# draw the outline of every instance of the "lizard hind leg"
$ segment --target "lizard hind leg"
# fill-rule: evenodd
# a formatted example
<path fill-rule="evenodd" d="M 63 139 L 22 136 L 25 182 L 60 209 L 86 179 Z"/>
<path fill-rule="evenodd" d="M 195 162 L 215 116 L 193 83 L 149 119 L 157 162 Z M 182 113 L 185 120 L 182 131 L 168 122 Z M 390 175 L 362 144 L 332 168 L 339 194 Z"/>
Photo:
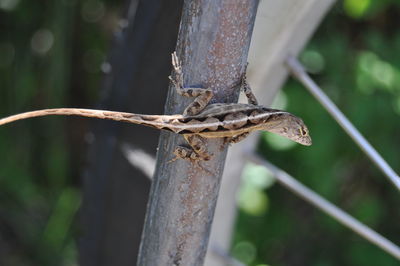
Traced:
<path fill-rule="evenodd" d="M 203 138 L 197 135 L 184 135 L 184 137 L 188 143 L 192 147 L 190 148 L 179 146 L 175 149 L 173 153 L 176 157 L 168 162 L 172 162 L 178 159 L 182 159 L 187 160 L 193 163 L 203 171 L 210 175 L 214 174 L 200 164 L 201 161 L 208 161 L 212 158 L 212 154 L 209 154 L 206 150 L 205 142 Z"/>
<path fill-rule="evenodd" d="M 205 158 L 202 157 L 193 150 L 189 148 L 178 146 L 173 153 L 176 156 L 167 163 L 169 163 L 173 162 L 179 159 L 182 159 L 187 160 L 193 163 L 194 163 L 195 166 L 200 168 L 200 170 L 205 171 L 207 174 L 212 175 L 213 173 L 205 168 L 199 163 L 202 161 L 208 161 L 211 157 L 212 156 Z"/>
<path fill-rule="evenodd" d="M 209 161 L 212 157 L 212 155 L 207 152 L 206 149 L 205 143 L 203 138 L 197 135 L 184 135 L 185 140 L 186 140 L 191 147 L 191 148 L 184 147 L 182 146 L 178 146 L 173 153 L 176 157 L 170 161 L 174 161 L 178 159 L 182 159 L 192 161 Z"/>
<path fill-rule="evenodd" d="M 187 106 L 183 113 L 184 116 L 190 116 L 195 115 L 199 113 L 206 107 L 213 96 L 213 93 L 211 89 L 197 88 L 184 87 L 183 80 L 183 76 L 182 67 L 178 57 L 177 56 L 175 51 L 172 55 L 172 63 L 174 75 L 169 77 L 176 89 L 177 93 L 183 96 L 190 97 L 197 97 L 191 104 Z"/>
<path fill-rule="evenodd" d="M 169 161 L 169 162 L 173 162 L 179 159 L 182 159 L 190 161 L 198 161 L 203 159 L 196 153 L 191 149 L 186 147 L 181 146 L 177 146 L 179 147 L 176 147 L 173 153 L 175 156 L 174 158 Z"/>
<path fill-rule="evenodd" d="M 180 62 L 176 54 L 176 50 L 173 54 L 172 52 L 172 62 L 174 77 L 170 76 L 169 77 L 169 78 L 177 89 L 178 91 L 178 88 L 183 88 L 183 78 L 182 67 Z"/>
<path fill-rule="evenodd" d="M 192 116 L 200 113 L 206 107 L 213 96 L 213 93 L 211 89 L 195 88 L 184 88 L 185 92 L 183 95 L 182 93 L 182 95 L 190 97 L 196 97 L 196 99 L 190 104 L 186 107 L 183 113 L 183 116 Z"/>
<path fill-rule="evenodd" d="M 194 135 L 184 135 L 185 140 L 186 140 L 193 150 L 197 155 L 198 156 L 198 160 L 202 160 L 207 161 L 211 159 L 212 155 L 207 152 L 206 148 L 205 139 L 202 137 L 198 135 L 192 134 Z"/>

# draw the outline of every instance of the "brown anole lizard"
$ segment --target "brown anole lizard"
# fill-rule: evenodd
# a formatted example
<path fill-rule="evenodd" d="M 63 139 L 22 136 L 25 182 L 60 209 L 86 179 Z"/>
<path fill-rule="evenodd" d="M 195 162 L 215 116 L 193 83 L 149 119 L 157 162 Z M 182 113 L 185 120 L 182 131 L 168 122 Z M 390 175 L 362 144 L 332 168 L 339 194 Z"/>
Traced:
<path fill-rule="evenodd" d="M 224 143 L 236 143 L 244 139 L 251 132 L 258 130 L 263 130 L 275 133 L 307 146 L 312 144 L 308 129 L 301 119 L 288 112 L 269 108 L 259 105 L 247 82 L 244 74 L 242 80 L 241 88 L 247 97 L 249 104 L 235 103 L 222 103 L 208 104 L 214 94 L 211 89 L 184 87 L 182 68 L 175 51 L 172 58 L 174 77 L 169 77 L 179 95 L 197 98 L 184 110 L 183 114 L 169 115 L 146 115 L 112 111 L 72 108 L 65 108 L 45 109 L 18 114 L 0 119 L 1 125 L 28 118 L 51 115 L 71 115 L 106 119 L 144 125 L 159 129 L 171 131 L 183 135 L 191 148 L 179 146 L 174 151 L 175 157 L 194 161 L 199 160 L 210 160 L 211 156 L 207 151 L 204 142 L 204 138 L 224 138 Z"/>

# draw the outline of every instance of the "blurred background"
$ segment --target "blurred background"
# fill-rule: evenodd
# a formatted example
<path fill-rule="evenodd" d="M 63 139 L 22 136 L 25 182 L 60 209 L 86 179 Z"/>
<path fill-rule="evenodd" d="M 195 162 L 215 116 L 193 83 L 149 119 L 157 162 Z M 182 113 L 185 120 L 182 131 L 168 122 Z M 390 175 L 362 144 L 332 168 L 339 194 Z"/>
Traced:
<path fill-rule="evenodd" d="M 118 62 L 119 41 L 126 27 L 121 17 L 130 16 L 133 9 L 126 1 L 70 0 L 54 1 L 0 0 L 0 117 L 35 109 L 62 107 L 102 108 L 152 114 L 162 113 L 168 81 L 167 76 L 170 71 L 169 53 L 173 51 L 179 22 L 179 1 L 168 7 L 161 5 L 150 7 L 166 14 L 150 21 L 148 25 L 158 25 L 170 16 L 174 17 L 170 27 L 155 26 L 142 29 L 131 29 L 137 33 L 132 50 L 145 46 L 149 48 L 136 60 L 146 71 L 134 65 L 123 68 L 136 80 L 135 94 L 123 92 L 114 97 L 109 89 L 116 85 L 110 74 L 113 64 Z M 97 152 L 89 149 L 97 130 L 123 136 L 142 129 L 129 125 L 130 129 L 111 122 L 103 125 L 112 131 L 102 130 L 103 124 L 80 118 L 49 117 L 22 121 L 0 128 L 0 265 L 77 265 L 79 260 L 78 250 L 83 250 L 91 244 L 85 238 L 85 230 L 90 222 L 88 218 L 80 224 L 81 206 L 85 211 L 85 197 L 98 194 L 84 193 L 85 177 L 90 176 L 97 161 L 91 157 Z M 346 0 L 337 2 L 326 17 L 300 57 L 318 83 L 393 168 L 399 174 L 400 144 L 400 19 L 400 3 L 396 0 Z M 301 200 L 275 182 L 266 170 L 250 164 L 245 167 L 242 186 L 237 196 L 239 211 L 231 252 L 234 256 L 247 265 L 399 265 L 398 261 Z M 311 131 L 314 146 L 306 149 L 271 134 L 262 135 L 258 151 L 275 164 L 292 174 L 302 182 L 396 243 L 400 243 L 400 200 L 398 192 L 383 176 L 313 98 L 295 81 L 289 79 L 273 105 L 296 114 L 304 119 Z M 149 180 L 137 178 L 131 181 L 133 187 L 141 185 L 142 194 L 135 192 L 141 205 L 145 206 Z M 149 134 L 155 140 L 147 149 L 154 154 L 158 131 L 144 128 L 136 138 Z M 156 37 L 143 34 L 153 30 L 172 37 L 162 45 L 163 34 Z M 139 84 L 153 84 L 159 91 L 141 90 Z M 130 219 L 139 221 L 143 219 L 144 207 Z M 135 21 L 152 18 L 144 12 L 136 14 Z M 124 98 L 136 98 L 136 104 L 128 103 Z M 109 208 L 126 204 L 116 200 Z M 140 236 L 140 224 L 132 235 Z M 123 219 L 113 214 L 113 222 Z M 165 12 L 169 7 L 175 13 Z M 123 189 L 112 183 L 116 190 Z M 136 261 L 134 256 L 126 260 Z M 104 172 L 115 172 L 112 168 Z M 108 197 L 114 198 L 116 191 Z M 97 212 L 104 214 L 107 210 Z"/>

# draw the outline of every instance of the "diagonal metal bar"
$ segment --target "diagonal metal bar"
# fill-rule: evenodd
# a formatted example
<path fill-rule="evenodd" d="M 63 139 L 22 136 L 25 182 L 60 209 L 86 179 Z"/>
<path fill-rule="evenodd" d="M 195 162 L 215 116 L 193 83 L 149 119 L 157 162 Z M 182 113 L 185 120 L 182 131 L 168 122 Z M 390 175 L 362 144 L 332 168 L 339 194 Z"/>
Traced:
<path fill-rule="evenodd" d="M 305 200 L 321 210 L 339 222 L 370 242 L 374 244 L 391 255 L 400 260 L 400 248 L 392 242 L 379 234 L 333 204 L 302 184 L 294 178 L 285 172 L 259 156 L 251 152 L 246 152 L 245 155 L 248 160 L 252 162 L 265 167 L 270 170 L 278 182 Z"/>
<path fill-rule="evenodd" d="M 396 187 L 400 191 L 400 177 L 396 173 L 381 156 L 353 125 L 321 89 L 311 78 L 306 72 L 301 63 L 294 57 L 289 57 L 286 62 L 286 63 L 294 77 L 307 88 L 310 93 L 317 99 L 354 141 L 375 164 L 387 177 Z"/>

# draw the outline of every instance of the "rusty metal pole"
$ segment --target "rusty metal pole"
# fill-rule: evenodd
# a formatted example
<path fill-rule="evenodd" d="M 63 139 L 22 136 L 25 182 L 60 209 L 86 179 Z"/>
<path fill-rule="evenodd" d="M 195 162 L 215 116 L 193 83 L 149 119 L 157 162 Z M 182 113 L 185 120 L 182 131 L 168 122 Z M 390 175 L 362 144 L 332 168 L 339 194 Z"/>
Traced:
<path fill-rule="evenodd" d="M 198 165 L 181 160 L 168 163 L 173 157 L 172 153 L 176 146 L 184 143 L 182 136 L 167 132 L 163 132 L 160 138 L 156 170 L 150 193 L 150 197 L 138 260 L 138 265 L 203 265 L 204 260 L 226 155 L 227 147 L 222 146 L 222 141 L 217 139 L 207 141 L 207 150 L 215 155 L 210 162 L 202 162 Z M 186 86 L 200 86 L 212 88 L 215 96 L 212 102 L 236 102 L 239 94 L 238 84 L 247 62 L 247 57 L 258 4 L 258 0 L 186 0 L 184 3 L 180 29 L 177 45 L 177 53 L 182 62 L 184 75 L 184 82 Z M 165 114 L 181 113 L 191 100 L 176 94 L 173 87 L 170 87 L 165 110 Z"/>

